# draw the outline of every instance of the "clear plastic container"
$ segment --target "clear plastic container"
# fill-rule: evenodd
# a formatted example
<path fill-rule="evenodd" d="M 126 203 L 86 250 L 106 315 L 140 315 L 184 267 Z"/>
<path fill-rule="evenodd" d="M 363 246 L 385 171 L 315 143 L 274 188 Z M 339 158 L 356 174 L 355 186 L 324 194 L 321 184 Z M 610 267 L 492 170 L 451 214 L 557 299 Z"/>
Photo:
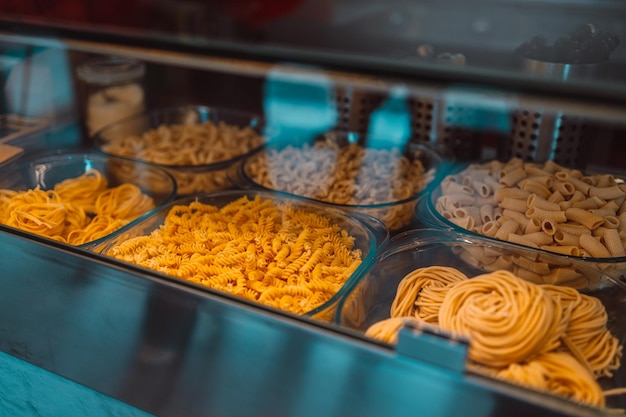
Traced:
<path fill-rule="evenodd" d="M 454 223 L 449 219 L 443 216 L 437 209 L 437 201 L 442 195 L 442 187 L 439 185 L 430 190 L 428 196 L 420 200 L 416 207 L 416 215 L 420 218 L 422 223 L 427 227 L 454 231 L 466 235 L 479 238 L 496 245 L 505 242 L 515 247 L 522 248 L 531 249 L 540 256 L 551 259 L 550 255 L 558 255 L 557 253 L 548 250 L 544 248 L 534 247 L 511 241 L 485 235 L 460 226 Z M 619 278 L 626 270 L 626 256 L 610 257 L 595 257 L 589 256 L 567 255 L 566 258 L 594 267 L 602 268 L 604 273 L 615 278 Z M 465 164 L 448 167 L 446 175 L 453 175 L 461 171 L 468 166 Z M 546 283 L 551 283 L 555 278 L 546 276 L 554 271 L 552 265 L 549 270 L 544 270 L 539 274 L 545 278 Z M 486 266 L 485 262 L 491 260 L 476 256 L 475 261 L 482 266 Z M 540 278 L 535 275 L 532 279 L 536 281 Z"/>
<path fill-rule="evenodd" d="M 176 200 L 161 208 L 150 216 L 137 223 L 130 229 L 103 242 L 93 249 L 96 252 L 107 255 L 111 254 L 111 249 L 129 239 L 141 236 L 146 236 L 163 225 L 167 215 L 174 206 L 188 205 L 192 202 L 198 202 L 220 208 L 243 197 L 247 197 L 251 200 L 257 196 L 275 203 L 287 203 L 298 209 L 308 213 L 313 213 L 331 219 L 333 225 L 337 225 L 354 237 L 354 248 L 361 250 L 362 262 L 355 271 L 344 283 L 340 289 L 327 301 L 310 311 L 306 315 L 322 321 L 332 321 L 338 301 L 345 294 L 356 284 L 356 276 L 361 274 L 371 266 L 377 255 L 378 248 L 386 243 L 388 236 L 388 231 L 378 220 L 362 214 L 351 216 L 337 210 L 330 209 L 321 205 L 271 193 L 245 190 L 228 190 L 198 195 Z M 209 286 L 205 286 L 154 271 L 160 278 L 184 284 L 207 291 L 229 296 L 227 292 L 216 290 Z M 246 299 L 234 297 L 245 302 L 251 302 Z M 194 256 L 191 251 L 189 255 Z"/>
<path fill-rule="evenodd" d="M 440 178 L 441 159 L 437 153 L 425 146 L 411 143 L 406 146 L 400 156 L 405 158 L 411 164 L 417 160 L 421 162 L 424 170 L 418 181 L 423 181 L 423 185 L 404 198 L 387 198 L 381 201 L 379 195 L 387 195 L 392 185 L 398 188 L 413 187 L 407 168 L 400 166 L 400 157 L 381 157 L 380 163 L 373 158 L 360 160 L 356 158 L 341 166 L 334 164 L 337 157 L 334 146 L 341 150 L 354 143 L 354 134 L 347 132 L 330 132 L 315 139 L 313 143 L 331 144 L 332 148 L 312 146 L 305 150 L 295 137 L 293 144 L 268 145 L 268 148 L 243 160 L 235 170 L 228 171 L 234 182 L 241 187 L 278 192 L 315 202 L 350 213 L 364 213 L 377 218 L 384 222 L 389 230 L 396 231 L 408 226 L 415 219 L 414 208 L 417 201 L 426 194 L 428 189 L 434 186 Z M 277 174 L 289 179 L 285 185 L 270 185 L 260 176 L 266 173 L 257 167 L 279 161 L 271 159 L 277 157 L 286 146 L 293 146 L 305 155 L 326 158 L 329 166 L 319 168 L 319 161 L 311 161 L 317 165 L 308 176 L 305 171 L 299 171 L 290 167 L 291 161 L 280 163 L 281 173 L 269 173 L 269 175 Z M 337 188 L 339 181 L 346 183 L 346 195 L 353 194 L 349 203 L 339 202 L 342 197 L 338 192 L 334 195 L 321 196 L 320 190 L 325 187 Z M 320 168 L 326 175 L 323 183 L 318 183 L 310 177 Z M 359 145 L 363 151 L 381 150 L 381 147 L 370 147 L 366 141 L 365 145 Z M 379 172 L 375 172 L 377 163 L 383 168 Z M 369 192 L 378 194 L 373 198 Z M 375 181 L 370 184 L 368 177 Z M 374 141 L 378 144 L 385 141 Z"/>
<path fill-rule="evenodd" d="M 85 124 L 88 135 L 92 135 L 103 127 L 112 123 L 144 111 L 145 107 L 145 96 L 143 79 L 145 74 L 145 64 L 135 59 L 131 58 L 112 56 L 103 56 L 86 61 L 77 67 L 77 75 L 83 84 L 83 100 Z"/>
<path fill-rule="evenodd" d="M 231 188 L 232 184 L 227 175 L 226 170 L 237 161 L 244 157 L 260 150 L 263 145 L 262 129 L 263 120 L 257 115 L 238 111 L 194 105 L 184 106 L 160 109 L 146 112 L 114 123 L 97 132 L 93 138 L 93 143 L 98 150 L 106 154 L 149 163 L 165 169 L 173 175 L 177 182 L 179 196 L 183 196 Z M 214 155 L 202 150 L 204 156 L 198 156 L 197 162 L 192 163 L 188 162 L 180 163 L 168 160 L 168 154 L 177 154 L 184 145 L 169 139 L 158 145 L 158 152 L 152 152 L 157 147 L 147 145 L 144 135 L 166 135 L 173 126 L 181 127 L 185 126 L 198 127 L 209 122 L 216 125 L 223 122 L 229 127 L 236 127 L 240 129 L 249 128 L 245 143 L 237 143 L 238 138 L 233 137 L 228 149 Z M 201 142 L 195 141 L 187 145 L 191 153 L 195 146 L 201 146 Z M 120 143 L 126 142 L 132 139 L 132 147 L 122 147 Z"/>
<path fill-rule="evenodd" d="M 174 179 L 165 171 L 157 167 L 130 161 L 118 158 L 89 153 L 58 153 L 27 160 L 22 160 L 8 165 L 0 170 L 0 189 L 6 189 L 16 191 L 24 191 L 38 187 L 44 190 L 51 190 L 57 184 L 67 179 L 79 177 L 89 170 L 96 169 L 106 178 L 109 188 L 127 183 L 137 185 L 142 192 L 152 198 L 155 207 L 108 235 L 77 246 L 88 250 L 109 237 L 123 232 L 158 210 L 160 206 L 169 203 L 176 195 L 176 185 Z"/>
<path fill-rule="evenodd" d="M 529 259 L 541 258 L 554 265 L 579 271 L 580 275 L 577 279 L 560 284 L 575 288 L 582 293 L 598 298 L 606 309 L 608 316 L 608 328 L 617 339 L 623 344 L 626 339 L 626 292 L 625 277 L 614 278 L 604 273 L 602 269 L 594 267 L 583 261 L 556 254 L 548 254 L 504 242 L 496 242 L 482 237 L 442 230 L 430 229 L 418 229 L 401 233 L 393 237 L 381 251 L 375 264 L 361 276 L 357 277 L 358 283 L 339 303 L 336 319 L 337 323 L 347 331 L 362 336 L 369 327 L 375 323 L 390 317 L 390 309 L 397 292 L 398 285 L 405 276 L 416 269 L 433 266 L 444 266 L 456 268 L 470 278 L 491 272 L 465 259 L 464 252 L 486 252 L 495 256 L 522 257 Z M 601 378 L 599 381 L 603 389 L 621 387 L 626 376 L 626 367 L 622 364 L 612 378 Z M 621 397 L 608 397 L 607 405 L 622 408 Z"/>

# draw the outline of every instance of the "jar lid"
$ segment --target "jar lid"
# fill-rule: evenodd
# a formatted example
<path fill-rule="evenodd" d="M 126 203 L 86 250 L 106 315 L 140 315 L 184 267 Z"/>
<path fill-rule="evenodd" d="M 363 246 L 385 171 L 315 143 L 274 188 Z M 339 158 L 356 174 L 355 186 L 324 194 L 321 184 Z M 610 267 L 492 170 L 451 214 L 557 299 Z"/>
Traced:
<path fill-rule="evenodd" d="M 144 76 L 145 72 L 145 64 L 138 60 L 131 58 L 112 56 L 105 56 L 89 60 L 81 64 L 77 69 L 78 78 L 88 83 L 107 85 L 121 83 L 138 79 Z"/>

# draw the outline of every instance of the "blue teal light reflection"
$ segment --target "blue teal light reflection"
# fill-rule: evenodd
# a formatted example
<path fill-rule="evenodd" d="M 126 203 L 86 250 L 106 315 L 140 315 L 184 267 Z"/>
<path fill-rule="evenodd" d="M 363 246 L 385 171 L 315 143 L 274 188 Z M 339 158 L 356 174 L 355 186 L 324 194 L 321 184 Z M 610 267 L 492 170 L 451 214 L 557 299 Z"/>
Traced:
<path fill-rule="evenodd" d="M 315 137 L 332 129 L 338 122 L 338 112 L 333 99 L 333 85 L 329 79 L 321 75 L 299 74 L 288 73 L 279 70 L 275 70 L 269 73 L 265 87 L 264 108 L 267 125 L 265 134 L 270 145 L 290 143 L 296 146 L 312 142 Z"/>
<path fill-rule="evenodd" d="M 396 87 L 390 91 L 389 98 L 376 110 L 372 113 L 368 130 L 368 147 L 377 148 L 404 147 L 407 143 L 411 135 L 411 117 L 407 102 L 407 90 L 403 87 Z"/>

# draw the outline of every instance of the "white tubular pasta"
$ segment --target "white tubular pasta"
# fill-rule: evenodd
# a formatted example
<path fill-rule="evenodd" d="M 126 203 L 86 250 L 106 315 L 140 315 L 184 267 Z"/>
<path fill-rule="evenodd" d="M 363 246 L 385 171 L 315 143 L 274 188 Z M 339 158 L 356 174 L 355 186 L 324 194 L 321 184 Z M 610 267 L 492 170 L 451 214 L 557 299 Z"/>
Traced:
<path fill-rule="evenodd" d="M 449 221 L 462 228 L 469 229 L 467 230 L 472 230 L 475 226 L 473 218 L 471 217 L 460 218 L 452 217 Z"/>
<path fill-rule="evenodd" d="M 584 234 L 592 235 L 592 233 L 590 229 L 582 225 L 573 223 L 562 223 L 558 225 L 558 230 L 562 231 L 562 232 L 571 234 L 576 236 L 580 236 Z"/>
<path fill-rule="evenodd" d="M 495 221 L 499 221 L 502 217 L 502 211 L 503 211 L 500 207 L 496 207 L 495 209 L 494 207 L 494 219 Z"/>
<path fill-rule="evenodd" d="M 540 248 L 544 250 L 561 254 L 575 256 L 580 256 L 581 252 L 579 246 L 572 246 L 550 245 L 540 245 Z"/>
<path fill-rule="evenodd" d="M 549 236 L 553 236 L 557 231 L 557 223 L 553 222 L 554 221 L 547 219 L 549 220 L 545 220 L 541 221 L 541 228 L 542 232 Z M 534 219 L 532 220 L 536 220 L 538 219 Z"/>
<path fill-rule="evenodd" d="M 474 267 L 479 268 L 483 268 L 483 264 L 481 258 L 475 256 L 466 250 L 462 250 L 459 255 L 460 258 L 466 263 Z"/>
<path fill-rule="evenodd" d="M 542 231 L 542 222 L 538 219 L 534 218 L 532 219 L 528 219 L 524 229 L 524 234 L 526 234 L 538 232 Z"/>
<path fill-rule="evenodd" d="M 495 236 L 499 229 L 499 227 L 496 221 L 491 221 L 487 222 L 483 225 L 481 230 L 483 235 L 485 235 L 491 237 L 495 237 Z"/>
<path fill-rule="evenodd" d="M 555 242 L 562 246 L 574 246 L 578 247 L 579 243 L 579 236 L 568 233 L 561 230 L 557 230 L 553 237 Z"/>
<path fill-rule="evenodd" d="M 611 256 L 609 251 L 600 241 L 600 240 L 590 235 L 581 235 L 579 239 L 579 245 L 593 257 L 596 258 L 610 258 Z"/>
<path fill-rule="evenodd" d="M 542 247 L 547 251 L 573 256 L 594 257 L 606 253 L 593 244 L 594 238 L 603 244 L 606 229 L 616 230 L 621 242 L 626 241 L 626 185 L 610 176 L 586 176 L 581 171 L 561 167 L 553 162 L 541 164 L 525 162 L 517 157 L 504 164 L 495 160 L 484 164 L 471 164 L 463 172 L 449 176 L 449 180 L 443 182 L 458 195 L 462 186 L 471 187 L 473 195 L 465 194 L 465 200 L 474 199 L 473 204 L 455 201 L 451 199 L 437 200 L 436 210 L 447 217 L 452 216 L 456 224 L 468 224 L 467 216 L 473 219 L 468 229 L 490 237 L 532 247 Z M 581 246 L 580 236 L 586 236 L 587 247 Z"/>
<path fill-rule="evenodd" d="M 495 235 L 496 238 L 502 240 L 507 240 L 510 234 L 517 233 L 520 227 L 519 223 L 512 219 L 508 218 L 503 221 L 499 229 Z"/>
<path fill-rule="evenodd" d="M 528 181 L 536 182 L 541 184 L 549 189 L 550 188 L 552 187 L 554 179 L 553 177 L 546 173 L 546 175 L 540 176 L 529 176 Z"/>
<path fill-rule="evenodd" d="M 507 219 L 508 218 L 515 220 L 519 224 L 521 229 L 525 229 L 527 223 L 528 223 L 529 219 L 521 212 L 516 211 L 508 209 L 504 209 L 502 213 L 503 218 Z"/>
<path fill-rule="evenodd" d="M 547 234 L 543 232 L 536 232 L 532 233 L 528 233 L 523 235 L 525 238 L 539 246 L 544 245 L 549 245 L 553 243 L 553 239 L 552 236 Z"/>
<path fill-rule="evenodd" d="M 527 203 L 528 207 L 535 207 L 543 210 L 554 211 L 562 211 L 558 203 L 549 202 L 545 199 L 541 198 L 536 194 L 532 194 L 527 198 Z"/>
<path fill-rule="evenodd" d="M 616 199 L 614 199 L 609 201 L 603 205 L 599 207 L 599 209 L 604 210 L 611 210 L 615 215 L 619 209 L 620 205 L 616 201 Z"/>
<path fill-rule="evenodd" d="M 573 281 L 583 276 L 579 272 L 572 268 L 560 267 L 562 268 L 555 268 L 548 274 L 543 277 L 546 284 L 552 284 L 550 285 L 559 284 L 564 284 Z"/>
<path fill-rule="evenodd" d="M 501 201 L 499 205 L 502 209 L 506 209 L 519 212 L 521 213 L 525 213 L 527 209 L 527 204 L 525 200 L 517 199 L 506 197 Z"/>
<path fill-rule="evenodd" d="M 483 224 L 494 220 L 494 206 L 490 205 L 486 204 L 488 205 L 482 205 L 479 210 L 480 217 L 482 221 Z"/>
<path fill-rule="evenodd" d="M 548 198 L 547 200 L 550 202 L 555 203 L 559 203 L 565 201 L 565 197 L 559 192 L 558 191 L 554 191 Z"/>
<path fill-rule="evenodd" d="M 603 237 L 603 241 L 611 256 L 616 257 L 621 257 L 626 256 L 626 252 L 624 246 L 617 229 L 605 229 Z"/>
<path fill-rule="evenodd" d="M 559 181 L 560 180 L 555 180 L 552 187 L 552 190 L 560 192 L 565 197 L 573 195 L 576 190 L 574 186 L 571 183 Z"/>
<path fill-rule="evenodd" d="M 528 163 L 524 165 L 524 169 L 527 173 L 529 177 L 551 177 L 553 173 L 546 171 L 535 164 L 529 163 Z"/>
<path fill-rule="evenodd" d="M 470 195 L 464 194 L 448 194 L 438 198 L 442 199 L 446 205 L 452 205 L 457 208 L 462 206 L 471 205 L 475 204 L 476 198 Z"/>
<path fill-rule="evenodd" d="M 614 211 L 610 209 L 590 209 L 592 210 L 588 210 L 593 214 L 603 217 L 607 216 L 611 216 L 615 217 L 616 215 L 615 211 Z"/>
<path fill-rule="evenodd" d="M 491 176 L 488 176 L 483 179 L 484 183 L 488 185 L 494 192 L 499 189 L 503 189 L 505 186 L 498 181 L 495 177 Z"/>
<path fill-rule="evenodd" d="M 534 262 L 522 256 L 517 256 L 515 255 L 511 257 L 512 262 L 522 268 L 540 275 L 545 275 L 549 273 L 550 269 L 548 263 L 542 262 Z"/>
<path fill-rule="evenodd" d="M 529 192 L 516 188 L 502 188 L 494 191 L 494 196 L 497 201 L 501 201 L 505 198 L 512 198 L 517 199 L 526 200 L 530 194 Z"/>
<path fill-rule="evenodd" d="M 487 197 L 491 195 L 492 189 L 485 183 L 481 181 L 479 181 L 473 180 L 471 184 L 472 188 L 476 191 L 476 193 L 482 197 Z"/>
<path fill-rule="evenodd" d="M 571 173 L 567 173 L 562 171 L 555 173 L 555 177 L 559 180 L 563 182 L 567 182 L 572 184 L 575 188 L 585 194 L 588 194 L 589 188 L 590 190 L 591 185 L 579 179 L 574 177 Z"/>
<path fill-rule="evenodd" d="M 513 243 L 515 243 L 526 246 L 537 248 L 539 247 L 537 244 L 526 238 L 526 235 L 521 235 L 514 233 L 510 233 L 507 240 Z"/>
<path fill-rule="evenodd" d="M 547 160 L 544 165 L 543 170 L 550 173 L 555 173 L 555 172 L 563 170 L 563 167 L 551 160 Z"/>
<path fill-rule="evenodd" d="M 471 254 L 476 259 L 480 260 L 481 264 L 487 263 L 491 263 L 495 260 L 497 256 L 493 254 L 485 252 L 485 247 L 479 246 L 467 245 L 462 247 L 463 250 Z"/>
<path fill-rule="evenodd" d="M 499 204 L 498 203 L 493 196 L 489 196 L 491 197 L 477 197 L 475 200 L 474 206 L 477 207 L 481 207 L 484 205 L 490 205 L 494 207 L 495 207 Z"/>
<path fill-rule="evenodd" d="M 578 203 L 576 202 L 581 202 L 585 201 L 587 197 L 581 192 L 578 190 L 576 190 L 571 196 L 569 199 L 569 201 L 573 204 Z"/>
<path fill-rule="evenodd" d="M 483 265 L 484 269 L 489 271 L 504 270 L 510 270 L 513 264 L 510 256 L 506 255 L 502 255 L 495 258 L 493 262 Z"/>
<path fill-rule="evenodd" d="M 524 185 L 523 183 L 522 189 L 531 193 L 538 195 L 544 199 L 547 199 L 552 193 L 549 188 L 542 184 L 533 180 L 529 179 L 530 180 L 525 180 Z"/>
<path fill-rule="evenodd" d="M 471 187 L 457 183 L 457 182 L 450 181 L 445 183 L 442 182 L 441 187 L 444 195 L 448 195 L 452 194 L 473 195 L 475 191 Z"/>
<path fill-rule="evenodd" d="M 526 212 L 526 217 L 531 218 L 537 218 L 541 220 L 550 220 L 556 223 L 565 223 L 567 220 L 566 213 L 559 211 L 555 211 L 543 210 L 539 208 L 535 207 L 530 207 Z"/>
<path fill-rule="evenodd" d="M 610 229 L 618 229 L 620 225 L 620 223 L 619 219 L 615 216 L 605 216 L 603 226 Z"/>
<path fill-rule="evenodd" d="M 537 284 L 543 284 L 544 280 L 541 275 L 516 265 L 513 265 L 513 273 L 518 277 L 524 280 Z"/>
<path fill-rule="evenodd" d="M 449 219 L 453 218 L 453 216 L 451 212 L 446 210 L 439 210 L 442 217 L 449 220 Z"/>
<path fill-rule="evenodd" d="M 604 222 L 603 218 L 592 213 L 586 210 L 575 208 L 570 208 L 565 211 L 565 215 L 567 219 L 579 223 L 584 226 L 591 230 L 592 230 L 602 225 Z"/>
<path fill-rule="evenodd" d="M 571 205 L 572 208 L 578 208 L 588 210 L 597 209 L 603 204 L 599 204 L 598 200 L 597 200 L 593 198 L 588 198 L 586 199 L 581 201 L 573 202 Z"/>
<path fill-rule="evenodd" d="M 453 211 L 453 216 L 462 219 L 467 217 L 471 217 L 475 226 L 483 224 L 480 214 L 480 210 L 475 207 L 462 207 L 464 208 L 459 208 Z"/>
<path fill-rule="evenodd" d="M 595 176 L 595 182 L 593 185 L 600 188 L 604 188 L 613 186 L 616 184 L 614 176 L 610 174 L 602 174 L 604 175 L 599 175 Z"/>

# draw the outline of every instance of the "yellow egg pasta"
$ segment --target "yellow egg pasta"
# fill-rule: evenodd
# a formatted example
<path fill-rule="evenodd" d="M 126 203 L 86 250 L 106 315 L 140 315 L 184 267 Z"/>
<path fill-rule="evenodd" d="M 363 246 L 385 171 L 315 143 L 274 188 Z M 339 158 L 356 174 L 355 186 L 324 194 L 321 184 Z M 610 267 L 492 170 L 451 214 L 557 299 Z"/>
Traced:
<path fill-rule="evenodd" d="M 170 209 L 163 224 L 148 236 L 137 237 L 118 244 L 107 251 L 108 255 L 184 280 L 225 292 L 297 314 L 305 314 L 322 305 L 336 294 L 362 262 L 361 250 L 355 247 L 355 238 L 327 217 L 295 207 L 288 203 L 280 203 L 257 196 L 253 199 L 243 197 L 220 208 L 199 202 L 175 206 Z"/>
<path fill-rule="evenodd" d="M 413 270 L 400 281 L 390 311 L 390 318 L 373 323 L 365 332 L 366 336 L 392 344 L 396 344 L 399 330 L 409 322 L 430 326 L 436 325 L 453 334 L 465 335 L 469 340 L 468 369 L 531 388 L 548 391 L 581 403 L 601 407 L 605 405 L 605 396 L 596 379 L 610 376 L 621 366 L 622 346 L 607 327 L 607 313 L 600 300 L 568 287 L 531 283 L 507 271 L 501 270 L 470 278 L 453 268 L 437 266 Z M 427 306 L 427 315 L 418 310 Z"/>
<path fill-rule="evenodd" d="M 109 188 L 107 180 L 98 170 L 90 169 L 81 176 L 64 180 L 56 184 L 52 190 L 43 190 L 38 187 L 24 191 L 0 190 L 0 223 L 71 245 L 80 245 L 105 236 L 117 230 L 156 206 L 152 198 L 142 192 L 135 184 L 125 183 L 118 186 Z"/>

